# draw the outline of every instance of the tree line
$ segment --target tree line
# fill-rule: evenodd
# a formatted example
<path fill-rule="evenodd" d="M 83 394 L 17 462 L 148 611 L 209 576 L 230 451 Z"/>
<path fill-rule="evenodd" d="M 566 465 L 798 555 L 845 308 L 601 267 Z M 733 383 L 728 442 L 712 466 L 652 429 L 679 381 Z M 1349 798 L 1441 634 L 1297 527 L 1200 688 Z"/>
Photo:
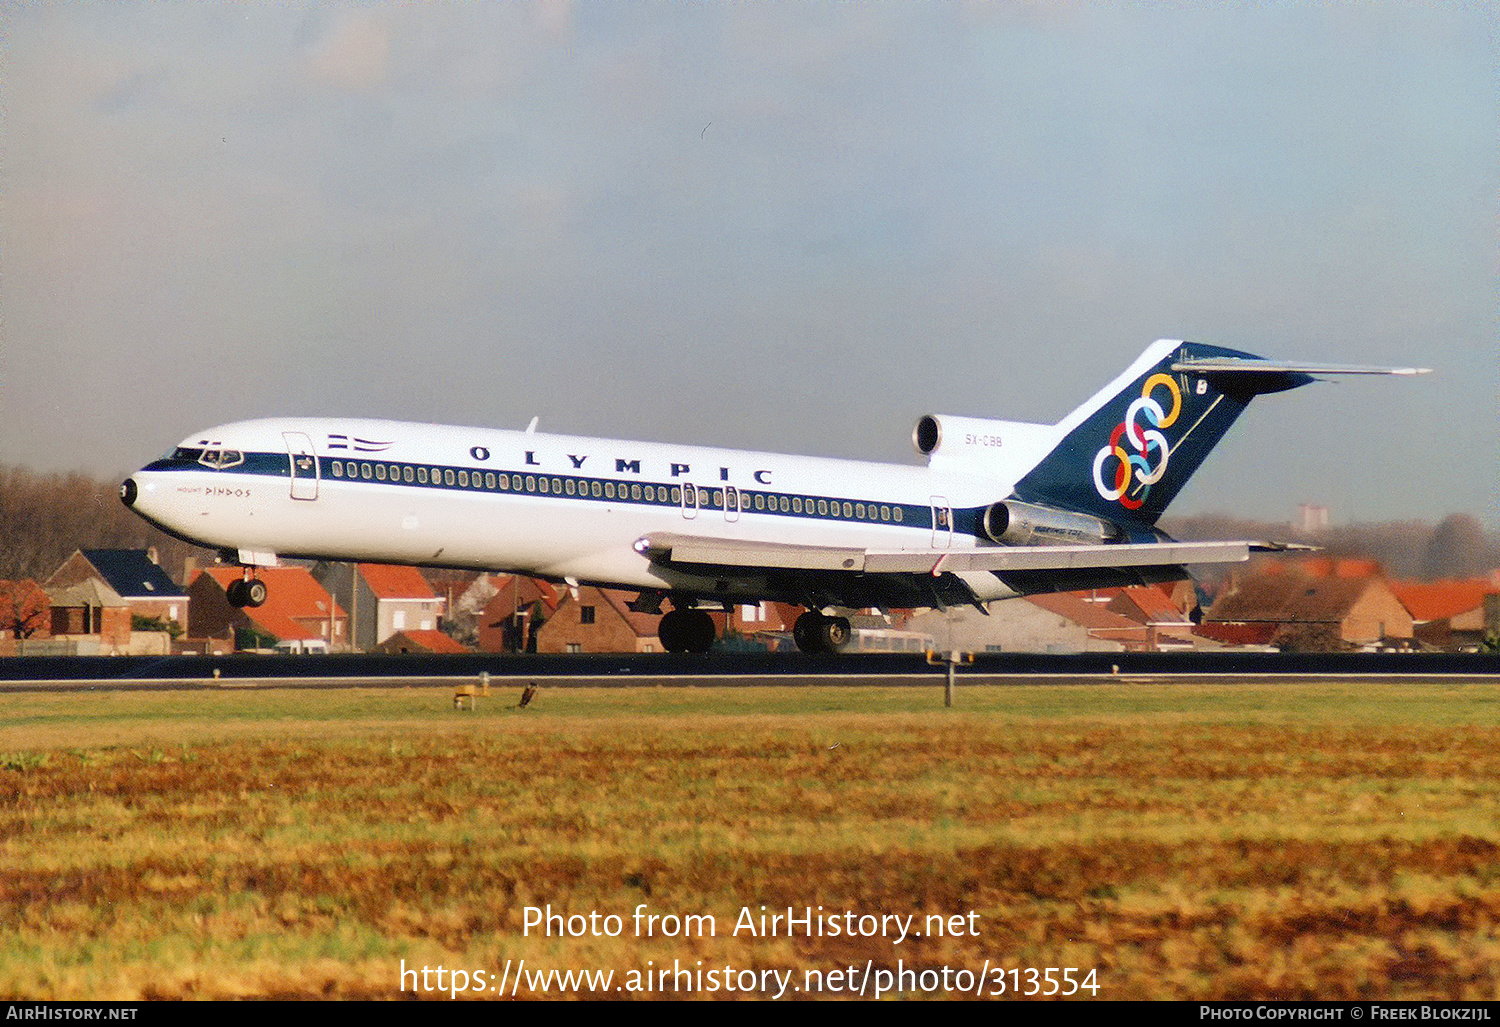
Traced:
<path fill-rule="evenodd" d="M 1317 546 L 1328 557 L 1376 560 L 1389 578 L 1411 580 L 1461 579 L 1482 576 L 1500 566 L 1500 535 L 1485 532 L 1479 521 L 1471 515 L 1455 512 L 1436 525 L 1415 521 L 1356 523 L 1304 533 L 1290 525 L 1246 520 L 1224 514 L 1162 519 L 1161 529 L 1184 541 L 1238 539 L 1298 542 Z"/>
<path fill-rule="evenodd" d="M 195 555 L 211 563 L 213 552 L 166 535 L 127 509 L 118 498 L 118 482 L 100 480 L 80 472 L 40 473 L 23 466 L 0 464 L 0 580 L 25 579 L 44 581 L 77 549 L 147 549 L 155 546 L 161 566 L 176 581 L 181 575 L 185 557 Z"/>

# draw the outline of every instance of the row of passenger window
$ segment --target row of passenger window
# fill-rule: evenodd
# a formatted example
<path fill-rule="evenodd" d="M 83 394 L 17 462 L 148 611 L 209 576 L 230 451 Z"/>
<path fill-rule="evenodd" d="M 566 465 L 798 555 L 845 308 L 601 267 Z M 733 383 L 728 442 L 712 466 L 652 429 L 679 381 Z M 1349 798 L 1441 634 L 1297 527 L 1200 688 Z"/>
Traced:
<path fill-rule="evenodd" d="M 515 474 L 408 465 L 332 460 L 328 467 L 333 477 L 425 485 L 436 485 L 487 490 L 590 497 L 600 499 L 668 504 L 720 509 L 726 505 L 743 511 L 776 512 L 902 523 L 902 507 L 786 495 L 702 487 L 642 484 Z"/>

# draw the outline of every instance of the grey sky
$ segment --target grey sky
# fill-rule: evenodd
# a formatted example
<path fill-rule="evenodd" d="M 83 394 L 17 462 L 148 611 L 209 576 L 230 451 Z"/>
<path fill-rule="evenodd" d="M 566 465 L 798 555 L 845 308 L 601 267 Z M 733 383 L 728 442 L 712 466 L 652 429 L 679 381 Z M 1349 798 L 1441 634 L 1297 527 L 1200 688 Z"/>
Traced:
<path fill-rule="evenodd" d="M 1108 380 L 1154 339 L 1186 337 L 1279 357 L 1434 366 L 1427 378 L 1324 384 L 1258 401 L 1170 510 L 1289 519 L 1302 501 L 1330 505 L 1335 522 L 1475 515 L 1500 528 L 1497 305 L 1495 6 L 1390 4 L 1132 5 L 1083 3 L 911 4 L 40 4 L 5 4 L 0 193 L 0 461 L 111 474 L 129 471 L 202 426 L 271 413 L 353 414 L 521 428 L 536 413 L 547 430 L 908 462 L 910 425 L 925 411 L 1053 422 Z"/>

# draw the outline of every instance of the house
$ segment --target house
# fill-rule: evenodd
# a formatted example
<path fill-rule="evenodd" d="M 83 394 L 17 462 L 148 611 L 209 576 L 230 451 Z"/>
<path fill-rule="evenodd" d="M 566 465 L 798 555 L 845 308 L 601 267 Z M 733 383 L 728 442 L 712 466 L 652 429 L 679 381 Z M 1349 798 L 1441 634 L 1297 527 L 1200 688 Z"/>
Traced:
<path fill-rule="evenodd" d="M 926 632 L 933 640 L 933 647 L 940 651 L 973 652 L 1040 652 L 1044 653 L 1115 652 L 1125 649 L 1128 640 L 1143 648 L 1147 633 L 1141 624 L 1107 607 L 1119 590 L 1110 590 L 1109 596 L 1088 592 L 1043 594 L 988 603 L 988 615 L 970 607 L 955 607 L 945 611 L 930 610 L 913 616 L 906 626 L 909 630 Z"/>
<path fill-rule="evenodd" d="M 1106 630 L 1099 632 L 1099 637 L 1111 637 L 1120 641 L 1125 650 L 1155 652 L 1219 647 L 1217 642 L 1194 634 L 1194 623 L 1191 612 L 1197 610 L 1196 592 L 1185 583 L 1180 582 L 1169 585 L 1142 585 L 1097 590 L 1096 597 L 1106 600 L 1104 608 L 1131 621 L 1136 627 L 1116 632 Z"/>
<path fill-rule="evenodd" d="M 479 650 L 487 652 L 537 652 L 538 632 L 557 610 L 567 592 L 548 582 L 518 575 L 488 575 L 482 587 L 490 591 L 477 615 L 476 628 Z"/>
<path fill-rule="evenodd" d="M 1459 649 L 1477 647 L 1488 632 L 1500 631 L 1500 584 L 1489 578 L 1424 582 L 1392 581 L 1390 587 L 1413 618 L 1415 637 L 1424 644 L 1441 649 Z"/>
<path fill-rule="evenodd" d="M 734 604 L 728 612 L 721 644 L 730 644 L 737 636 L 744 647 L 774 651 L 794 650 L 793 629 L 796 621 L 803 611 L 801 607 L 785 603 L 767 601 L 756 604 Z"/>
<path fill-rule="evenodd" d="M 628 604 L 636 599 L 636 592 L 585 586 L 563 593 L 562 601 L 537 634 L 537 653 L 556 653 L 661 652 L 662 648 L 657 635 L 658 615 L 632 611 Z M 722 630 L 724 614 L 715 612 L 716 630 Z"/>
<path fill-rule="evenodd" d="M 405 629 L 395 633 L 375 647 L 375 652 L 385 654 L 452 654 L 469 653 L 470 649 L 441 631 L 416 629 Z"/>
<path fill-rule="evenodd" d="M 1413 637 L 1413 619 L 1384 578 L 1334 575 L 1315 577 L 1284 570 L 1247 577 L 1213 604 L 1195 633 L 1226 644 L 1274 645 L 1283 649 L 1329 651 L 1383 645 L 1409 644 Z"/>
<path fill-rule="evenodd" d="M 321 640 L 331 651 L 348 648 L 348 619 L 346 613 L 304 567 L 261 568 L 257 573 L 268 586 L 268 599 L 262 607 L 234 607 L 226 598 L 229 584 L 243 575 L 236 567 L 210 567 L 199 572 L 187 589 L 193 610 L 188 633 L 198 639 L 234 639 L 236 649 L 267 648 L 283 640 Z"/>
<path fill-rule="evenodd" d="M 437 630 L 445 608 L 445 601 L 436 594 L 416 567 L 363 563 L 323 562 L 313 568 L 312 575 L 350 614 L 353 630 L 351 643 L 357 650 L 370 651 L 398 631 L 410 629 L 425 631 Z"/>
<path fill-rule="evenodd" d="M 1217 644 L 1194 636 L 1190 610 L 1196 608 L 1196 595 L 1191 583 L 1088 590 L 1079 592 L 1042 594 L 989 603 L 986 614 L 971 608 L 924 612 L 911 618 L 906 629 L 928 633 L 939 651 L 1072 653 L 1085 652 L 1148 651 L 1211 647 Z"/>
<path fill-rule="evenodd" d="M 189 598 L 186 592 L 174 582 L 157 563 L 155 550 L 109 549 L 76 550 L 42 586 L 46 589 L 65 589 L 92 580 L 102 583 L 116 596 L 123 600 L 132 616 L 162 624 L 174 624 L 179 631 L 186 629 L 190 619 Z"/>
<path fill-rule="evenodd" d="M 50 637 L 53 644 L 46 651 L 58 655 L 129 655 L 132 647 L 132 613 L 128 603 L 99 577 L 89 576 L 72 584 L 47 587 L 50 612 Z"/>
<path fill-rule="evenodd" d="M 1082 644 L 1072 649 L 1066 649 L 1054 644 L 1045 650 L 1051 652 L 1111 652 L 1146 647 L 1146 632 L 1140 623 L 1109 607 L 1115 590 L 1103 590 L 1108 594 L 1092 591 L 1043 594 L 1025 597 L 1018 602 L 1041 609 L 1055 618 L 1057 636 L 1071 640 L 1082 636 Z M 1003 607 L 1018 601 L 1012 599 L 1006 603 L 991 605 Z"/>

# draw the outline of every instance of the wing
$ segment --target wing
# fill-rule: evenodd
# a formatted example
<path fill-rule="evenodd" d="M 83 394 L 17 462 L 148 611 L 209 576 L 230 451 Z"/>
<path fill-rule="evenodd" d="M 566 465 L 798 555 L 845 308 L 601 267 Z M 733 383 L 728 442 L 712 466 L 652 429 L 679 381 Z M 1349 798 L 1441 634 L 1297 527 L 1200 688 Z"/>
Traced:
<path fill-rule="evenodd" d="M 1276 551 L 1313 548 L 1296 545 L 1246 541 L 1048 546 L 997 546 L 968 549 L 935 549 L 880 550 L 849 547 L 812 546 L 655 532 L 637 541 L 636 550 L 659 564 L 690 570 L 727 567 L 766 572 L 827 572 L 869 575 L 930 574 L 973 572 L 1070 572 L 1100 569 L 1166 569 L 1195 564 L 1244 562 L 1252 551 Z"/>

